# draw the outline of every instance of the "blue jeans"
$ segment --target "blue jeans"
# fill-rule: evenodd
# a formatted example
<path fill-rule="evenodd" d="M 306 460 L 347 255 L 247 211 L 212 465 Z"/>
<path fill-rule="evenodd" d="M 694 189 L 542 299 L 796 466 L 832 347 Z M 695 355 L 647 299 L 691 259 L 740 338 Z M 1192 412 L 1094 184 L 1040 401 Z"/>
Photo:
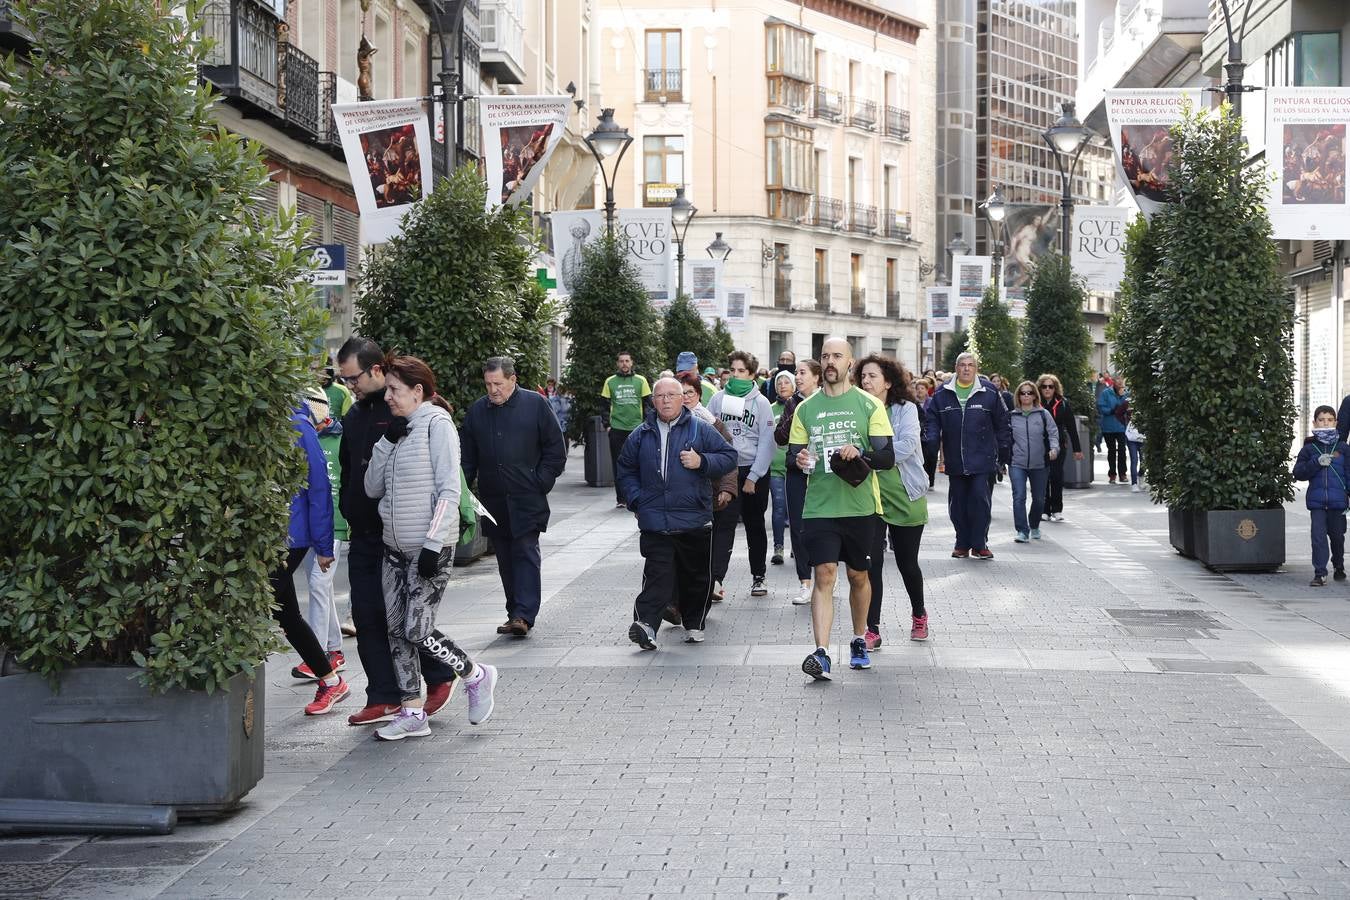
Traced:
<path fill-rule="evenodd" d="M 1049 469 L 1045 467 L 1030 469 L 1011 465 L 1010 473 L 1013 502 L 1013 514 L 1015 530 L 1019 532 L 1026 532 L 1039 527 L 1044 506 Z M 1030 525 L 1028 528 L 1028 516 L 1026 503 L 1028 491 L 1028 480 L 1030 484 L 1031 503 L 1030 514 Z"/>
<path fill-rule="evenodd" d="M 784 546 L 784 536 L 788 521 L 788 515 L 786 493 L 786 476 L 770 476 L 770 487 L 772 499 L 772 523 L 775 551 Z"/>
<path fill-rule="evenodd" d="M 1126 441 L 1129 455 L 1129 471 L 1131 484 L 1138 484 L 1139 480 L 1139 465 L 1142 442 Z"/>
<path fill-rule="evenodd" d="M 1344 541 L 1346 530 L 1346 514 L 1344 510 L 1310 509 L 1312 556 L 1315 575 L 1323 577 L 1327 575 L 1328 555 L 1335 570 L 1342 570 L 1344 566 Z M 1330 554 L 1328 554 L 1328 543 L 1330 547 Z"/>

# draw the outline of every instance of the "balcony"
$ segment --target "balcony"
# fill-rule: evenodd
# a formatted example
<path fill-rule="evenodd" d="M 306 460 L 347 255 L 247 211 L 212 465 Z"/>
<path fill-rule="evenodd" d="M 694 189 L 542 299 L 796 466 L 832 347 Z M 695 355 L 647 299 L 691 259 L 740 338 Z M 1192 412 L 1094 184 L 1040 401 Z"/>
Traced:
<path fill-rule="evenodd" d="M 902 141 L 908 141 L 910 137 L 910 111 L 890 106 L 885 106 L 884 111 L 883 134 L 887 137 Z"/>
<path fill-rule="evenodd" d="M 899 319 L 901 315 L 900 292 L 892 290 L 886 290 L 886 317 L 892 319 Z"/>
<path fill-rule="evenodd" d="M 894 240 L 909 241 L 912 237 L 910 213 L 886 209 L 882 217 L 882 236 Z"/>
<path fill-rule="evenodd" d="M 807 217 L 807 224 L 819 227 L 838 228 L 844 217 L 842 201 L 836 199 L 818 196 L 813 197 Z"/>
<path fill-rule="evenodd" d="M 774 276 L 773 295 L 773 307 L 780 309 L 789 309 L 791 304 L 791 281 L 789 276 L 781 272 L 777 272 Z"/>
<path fill-rule="evenodd" d="M 278 73 L 277 100 L 283 111 L 285 121 L 310 136 L 318 136 L 320 129 L 320 114 L 319 73 L 317 61 L 290 43 L 282 45 L 283 50 L 281 67 Z"/>
<path fill-rule="evenodd" d="M 849 231 L 860 233 L 872 234 L 876 232 L 877 226 L 877 211 L 876 207 L 864 204 L 849 203 L 847 226 Z"/>
<path fill-rule="evenodd" d="M 852 287 L 850 291 L 850 313 L 854 315 L 862 315 L 866 313 L 866 289 L 861 287 Z"/>
<path fill-rule="evenodd" d="M 831 293 L 829 284 L 817 282 L 814 287 L 815 310 L 819 312 L 825 312 L 827 313 L 831 311 Z"/>
<path fill-rule="evenodd" d="M 646 102 L 683 102 L 682 87 L 682 69 L 644 69 L 645 98 Z"/>
<path fill-rule="evenodd" d="M 204 34 L 214 42 L 203 63 L 202 74 L 225 96 L 246 101 L 276 116 L 284 118 L 284 111 L 279 101 L 278 88 L 277 20 L 270 11 L 253 0 L 209 0 L 203 12 Z"/>
<path fill-rule="evenodd" d="M 877 102 L 850 96 L 848 103 L 848 125 L 870 131 L 874 130 L 877 123 Z"/>
<path fill-rule="evenodd" d="M 32 35 L 16 21 L 10 0 L 0 0 L 0 48 L 22 48 L 32 43 Z"/>
<path fill-rule="evenodd" d="M 318 72 L 318 80 L 319 116 L 317 134 L 319 144 L 341 151 L 341 143 L 331 109 L 333 104 L 337 102 L 337 77 L 335 72 Z"/>
<path fill-rule="evenodd" d="M 480 67 L 482 72 L 504 85 L 519 85 L 525 83 L 523 27 L 522 22 L 523 17 L 520 0 L 483 0 L 479 9 L 480 57 Z"/>
<path fill-rule="evenodd" d="M 837 122 L 842 118 L 844 105 L 842 96 L 839 92 L 828 89 L 818 84 L 813 86 L 812 97 L 812 117 Z"/>

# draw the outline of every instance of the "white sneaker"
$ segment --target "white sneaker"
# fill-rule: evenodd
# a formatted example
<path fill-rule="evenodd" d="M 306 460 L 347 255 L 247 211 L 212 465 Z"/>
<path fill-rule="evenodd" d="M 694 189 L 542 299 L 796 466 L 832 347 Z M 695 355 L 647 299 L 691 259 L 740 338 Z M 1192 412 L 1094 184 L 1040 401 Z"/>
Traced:
<path fill-rule="evenodd" d="M 401 710 L 397 717 L 374 732 L 375 737 L 382 741 L 396 741 L 406 738 L 427 736 L 431 734 L 428 717 L 406 708 Z"/>
<path fill-rule="evenodd" d="M 712 592 L 712 603 L 722 603 L 725 598 L 725 589 L 720 581 L 715 581 Z"/>
<path fill-rule="evenodd" d="M 704 631 L 699 629 L 685 629 L 686 632 L 685 643 L 699 643 L 704 642 L 705 638 Z"/>
<path fill-rule="evenodd" d="M 792 598 L 791 603 L 794 605 L 806 605 L 811 603 L 812 594 L 813 588 L 810 582 L 802 583 L 800 594 Z"/>
<path fill-rule="evenodd" d="M 498 672 L 494 666 L 478 663 L 477 667 L 482 670 L 482 677 L 476 682 L 466 680 L 465 685 L 469 705 L 468 716 L 470 724 L 477 725 L 486 722 L 493 712 L 494 704 L 493 694 Z"/>
<path fill-rule="evenodd" d="M 1131 484 L 1131 491 L 1136 493 L 1141 492 L 1141 486 L 1137 483 Z"/>

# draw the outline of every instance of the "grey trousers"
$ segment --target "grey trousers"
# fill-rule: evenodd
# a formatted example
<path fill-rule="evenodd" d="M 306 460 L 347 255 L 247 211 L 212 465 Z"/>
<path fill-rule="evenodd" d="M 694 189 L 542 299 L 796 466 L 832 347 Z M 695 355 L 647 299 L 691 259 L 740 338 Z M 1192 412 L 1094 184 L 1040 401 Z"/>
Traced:
<path fill-rule="evenodd" d="M 409 557 L 386 546 L 382 575 L 389 644 L 397 686 L 404 701 L 418 698 L 422 692 L 421 666 L 418 650 L 435 636 L 437 645 L 433 651 L 442 656 L 461 678 L 472 670 L 472 664 L 467 656 L 435 630 L 436 610 L 451 575 L 454 549 L 452 545 L 441 550 L 437 574 L 431 580 L 423 579 L 417 571 L 417 556 Z"/>

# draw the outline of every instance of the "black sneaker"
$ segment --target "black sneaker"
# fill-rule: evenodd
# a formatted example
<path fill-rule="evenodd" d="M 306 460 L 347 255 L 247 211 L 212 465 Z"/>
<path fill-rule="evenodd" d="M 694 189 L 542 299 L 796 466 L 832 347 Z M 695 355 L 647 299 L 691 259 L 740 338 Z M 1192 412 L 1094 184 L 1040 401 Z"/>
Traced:
<path fill-rule="evenodd" d="M 771 558 L 771 563 L 774 565 L 780 565 L 784 564 L 783 547 L 776 547 Z"/>
<path fill-rule="evenodd" d="M 1326 586 L 1326 577 L 1317 574 L 1310 582 L 1310 586 L 1316 587 Z"/>
<path fill-rule="evenodd" d="M 667 607 L 663 610 L 662 619 L 670 624 L 678 626 L 682 625 L 682 617 L 678 610 L 674 607 Z"/>
<path fill-rule="evenodd" d="M 636 621 L 631 624 L 628 634 L 631 641 L 637 644 L 644 650 L 656 650 L 657 646 L 655 642 L 655 631 L 649 626 L 641 622 Z"/>
<path fill-rule="evenodd" d="M 1345 569 L 1336 569 L 1333 574 L 1333 579 L 1337 581 L 1342 581 L 1346 580 L 1347 576 Z"/>
<path fill-rule="evenodd" d="M 766 596 L 768 592 L 764 576 L 757 576 L 753 578 L 750 596 Z"/>

